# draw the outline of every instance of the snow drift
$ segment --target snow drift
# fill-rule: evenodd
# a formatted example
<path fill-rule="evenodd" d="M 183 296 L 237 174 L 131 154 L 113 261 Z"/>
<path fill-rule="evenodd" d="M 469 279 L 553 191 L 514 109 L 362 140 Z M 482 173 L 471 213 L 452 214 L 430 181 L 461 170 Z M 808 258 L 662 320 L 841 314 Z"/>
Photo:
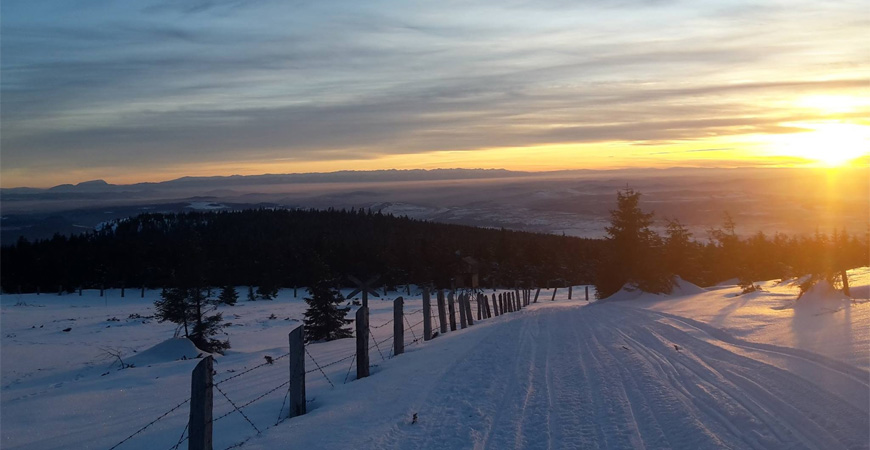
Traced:
<path fill-rule="evenodd" d="M 194 359 L 201 355 L 206 356 L 209 354 L 199 349 L 188 339 L 182 337 L 166 340 L 146 350 L 141 352 L 130 358 L 126 362 L 135 366 L 143 366 L 188 359 Z"/>

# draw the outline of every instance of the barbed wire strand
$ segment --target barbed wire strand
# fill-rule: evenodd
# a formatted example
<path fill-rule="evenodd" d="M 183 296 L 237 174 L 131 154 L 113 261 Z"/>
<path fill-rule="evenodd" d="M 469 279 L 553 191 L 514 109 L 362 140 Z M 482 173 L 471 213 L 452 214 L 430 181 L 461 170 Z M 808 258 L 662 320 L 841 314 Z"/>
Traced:
<path fill-rule="evenodd" d="M 307 347 L 304 347 L 306 353 L 324 377 L 328 382 L 332 388 L 335 388 L 334 384 L 331 381 L 323 370 L 308 350 Z"/>
<path fill-rule="evenodd" d="M 420 309 L 403 314 L 407 316 L 413 315 L 417 313 L 422 312 L 423 310 L 421 307 Z"/>
<path fill-rule="evenodd" d="M 175 406 L 166 412 L 162 414 L 138 430 L 110 448 L 109 450 L 113 450 L 129 440 L 162 419 L 182 406 L 190 401 L 192 399 L 188 398 Z"/>
<path fill-rule="evenodd" d="M 356 355 L 354 352 L 354 354 L 349 367 L 345 378 L 344 383 L 345 384 L 347 383 L 350 372 L 353 367 Z"/>
<path fill-rule="evenodd" d="M 245 413 L 227 396 L 227 394 L 222 391 L 217 384 L 212 385 L 217 389 L 218 392 L 222 394 L 227 401 L 232 405 L 235 410 L 239 412 L 252 427 L 256 430 L 259 435 L 261 432 Z M 249 402 L 249 404 L 253 402 Z"/>
<path fill-rule="evenodd" d="M 378 350 L 379 353 L 382 358 L 382 361 L 385 361 L 386 359 L 383 354 L 381 350 L 377 340 L 375 339 L 373 339 L 374 343 L 374 347 Z M 370 346 L 369 348 L 371 348 Z"/>
<path fill-rule="evenodd" d="M 386 322 L 380 325 L 376 326 L 371 326 L 368 328 L 373 329 L 378 329 L 383 327 L 393 322 L 394 319 L 391 319 Z"/>
<path fill-rule="evenodd" d="M 355 353 L 354 353 L 340 359 L 324 365 L 320 366 L 320 368 L 326 368 L 336 364 L 342 362 L 355 356 Z M 310 369 L 305 372 L 306 374 L 311 373 L 318 370 L 317 368 L 313 369 Z"/>
<path fill-rule="evenodd" d="M 189 420 L 188 421 L 179 437 L 179 439 L 176 444 L 172 447 L 172 450 L 177 450 L 181 444 L 182 443 L 186 440 L 187 440 L 185 437 L 185 433 L 188 429 L 190 423 Z"/>
<path fill-rule="evenodd" d="M 282 355 L 260 364 L 256 366 L 252 367 L 234 375 L 213 384 L 215 386 L 225 383 L 229 381 L 240 377 L 255 370 L 269 365 L 273 365 L 274 361 L 276 361 L 286 357 L 290 355 L 289 352 Z"/>
<path fill-rule="evenodd" d="M 413 327 L 411 327 L 410 322 L 407 317 L 408 316 L 405 316 L 405 321 L 406 323 L 409 327 L 409 329 L 416 340 L 416 335 L 413 330 Z"/>
<path fill-rule="evenodd" d="M 282 422 L 283 412 L 284 406 L 287 402 L 289 395 L 290 390 L 288 389 L 285 393 L 284 399 L 283 399 L 281 407 L 279 410 L 278 417 L 274 426 L 276 426 Z"/>

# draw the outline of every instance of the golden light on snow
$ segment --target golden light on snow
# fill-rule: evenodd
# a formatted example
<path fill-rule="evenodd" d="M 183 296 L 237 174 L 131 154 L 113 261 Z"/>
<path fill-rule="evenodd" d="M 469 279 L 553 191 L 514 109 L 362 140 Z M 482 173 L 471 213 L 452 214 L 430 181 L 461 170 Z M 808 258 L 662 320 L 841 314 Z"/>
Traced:
<path fill-rule="evenodd" d="M 805 158 L 816 161 L 822 165 L 830 167 L 842 166 L 853 160 L 867 155 L 870 150 L 870 126 L 852 123 L 832 122 L 823 122 L 819 123 L 790 123 L 786 125 L 807 129 L 808 132 L 768 136 L 769 146 L 772 151 L 777 154 Z"/>

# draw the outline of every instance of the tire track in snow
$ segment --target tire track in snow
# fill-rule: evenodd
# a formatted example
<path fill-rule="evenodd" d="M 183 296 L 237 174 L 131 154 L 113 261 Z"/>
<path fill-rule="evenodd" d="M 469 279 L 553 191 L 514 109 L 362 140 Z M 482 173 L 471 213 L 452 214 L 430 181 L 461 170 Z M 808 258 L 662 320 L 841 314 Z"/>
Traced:
<path fill-rule="evenodd" d="M 716 335 L 694 333 L 660 320 L 660 314 L 612 304 L 601 304 L 582 307 L 533 307 L 506 319 L 462 332 L 462 346 L 446 346 L 438 351 L 457 351 L 452 361 L 432 376 L 428 387 L 422 390 L 408 411 L 421 413 L 419 425 L 398 424 L 379 436 L 364 442 L 359 448 L 430 449 L 453 448 L 497 449 L 678 448 L 705 449 L 723 448 L 866 449 L 870 440 L 867 413 L 815 384 L 785 370 L 716 344 Z M 821 364 L 822 357 L 766 348 L 762 350 Z M 854 369 L 831 368 L 830 374 L 854 384 Z M 729 337 L 729 345 L 742 345 L 741 341 Z"/>
<path fill-rule="evenodd" d="M 823 389 L 790 372 L 751 358 L 734 353 L 661 322 L 649 322 L 647 326 L 633 329 L 633 334 L 645 336 L 643 346 L 650 351 L 667 348 L 677 341 L 682 348 L 682 352 L 664 352 L 674 355 L 669 360 L 681 375 L 687 378 L 697 377 L 709 393 L 714 393 L 713 411 L 724 411 L 732 413 L 723 424 L 722 419 L 707 421 L 724 425 L 732 430 L 740 428 L 736 435 L 750 438 L 753 434 L 760 435 L 757 442 L 750 441 L 752 447 L 821 448 L 867 448 L 867 432 L 854 433 L 867 428 L 867 416 L 849 404 L 845 404 Z M 672 378 L 673 382 L 689 387 L 694 384 Z M 692 398 L 701 399 L 706 396 L 695 389 Z M 645 311 L 633 310 L 643 318 L 648 316 Z M 852 374 L 844 372 L 843 379 L 848 381 Z M 624 316 L 634 314 L 622 307 Z M 747 434 L 747 427 L 754 432 Z M 735 409 L 732 402 L 740 407 Z"/>

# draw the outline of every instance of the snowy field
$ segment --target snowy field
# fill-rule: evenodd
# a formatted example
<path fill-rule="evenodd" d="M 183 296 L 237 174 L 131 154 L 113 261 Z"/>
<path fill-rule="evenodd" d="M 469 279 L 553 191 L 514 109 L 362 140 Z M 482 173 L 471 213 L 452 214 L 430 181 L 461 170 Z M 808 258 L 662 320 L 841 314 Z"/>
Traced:
<path fill-rule="evenodd" d="M 615 300 L 585 303 L 581 287 L 570 302 L 563 288 L 551 303 L 552 292 L 542 291 L 539 302 L 519 312 L 476 322 L 474 326 L 421 342 L 420 292 L 405 295 L 406 353 L 391 359 L 392 302 L 372 298 L 372 376 L 354 381 L 353 339 L 311 344 L 306 359 L 309 414 L 286 421 L 287 335 L 302 320 L 304 291 L 282 290 L 276 301 L 245 302 L 222 308 L 232 349 L 216 359 L 214 448 L 260 449 L 287 448 L 445 449 L 564 448 L 870 448 L 870 301 L 849 301 L 834 291 L 816 290 L 796 302 L 797 288 L 773 281 L 762 283 L 763 292 L 741 295 L 737 286 L 723 285 L 707 290 L 684 284 L 672 297 L 620 293 Z M 1 297 L 0 428 L 2 449 L 111 449 L 164 449 L 185 448 L 190 376 L 199 351 L 172 337 L 176 326 L 150 319 L 158 292 L 127 291 L 126 299 L 111 290 L 102 299 L 95 290 L 82 295 L 5 295 Z M 850 272 L 855 297 L 868 298 L 870 268 Z M 116 354 L 133 367 L 121 370 Z M 389 301 L 405 292 L 389 292 Z M 245 414 L 235 411 L 229 399 Z"/>

